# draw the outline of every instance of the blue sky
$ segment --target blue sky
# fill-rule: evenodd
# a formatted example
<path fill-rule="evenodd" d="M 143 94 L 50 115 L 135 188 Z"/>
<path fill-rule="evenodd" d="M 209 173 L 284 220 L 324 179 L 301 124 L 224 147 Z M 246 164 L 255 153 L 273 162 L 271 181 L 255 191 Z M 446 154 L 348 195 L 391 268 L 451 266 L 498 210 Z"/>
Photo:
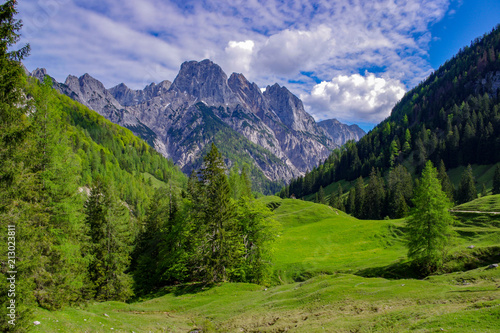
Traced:
<path fill-rule="evenodd" d="M 367 130 L 388 116 L 395 103 L 409 90 L 425 78 L 470 41 L 490 31 L 500 22 L 500 0 L 419 0 L 411 1 L 389 0 L 366 1 L 358 0 L 293 0 L 43 0 L 21 0 L 18 7 L 19 16 L 24 22 L 22 42 L 30 42 L 33 51 L 24 63 L 29 70 L 44 67 L 59 81 L 64 81 L 68 74 L 79 76 L 88 73 L 101 81 L 109 88 L 123 82 L 133 89 L 140 89 L 152 82 L 174 79 L 182 62 L 209 58 L 221 66 L 228 75 L 234 72 L 242 73 L 261 88 L 277 83 L 285 86 L 302 99 L 307 110 L 318 120 L 336 118 L 349 124 L 357 123 Z"/>

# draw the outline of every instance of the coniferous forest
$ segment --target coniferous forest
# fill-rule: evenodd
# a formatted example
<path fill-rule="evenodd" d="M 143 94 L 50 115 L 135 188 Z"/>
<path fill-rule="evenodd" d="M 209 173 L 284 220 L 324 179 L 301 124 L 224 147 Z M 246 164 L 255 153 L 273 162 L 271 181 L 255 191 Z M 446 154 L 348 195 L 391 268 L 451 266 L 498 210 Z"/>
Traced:
<path fill-rule="evenodd" d="M 321 195 L 323 188 L 335 182 L 345 181 L 355 183 L 347 189 L 340 186 L 330 197 L 330 204 L 338 208 L 343 208 L 358 218 L 379 219 L 386 217 L 397 218 L 408 215 L 413 191 L 413 179 L 420 174 L 429 159 L 438 169 L 443 188 L 452 202 L 463 203 L 477 198 L 469 166 L 465 171 L 459 185 L 453 187 L 446 173 L 448 169 L 476 164 L 494 164 L 500 162 L 500 95 L 493 85 L 494 76 L 500 69 L 500 25 L 487 34 L 476 39 L 438 69 L 423 82 L 407 93 L 393 109 L 392 114 L 358 142 L 351 142 L 333 152 L 326 161 L 303 176 L 295 179 L 280 192 L 280 196 L 301 198 L 316 193 L 314 201 L 326 203 L 326 198 Z"/>

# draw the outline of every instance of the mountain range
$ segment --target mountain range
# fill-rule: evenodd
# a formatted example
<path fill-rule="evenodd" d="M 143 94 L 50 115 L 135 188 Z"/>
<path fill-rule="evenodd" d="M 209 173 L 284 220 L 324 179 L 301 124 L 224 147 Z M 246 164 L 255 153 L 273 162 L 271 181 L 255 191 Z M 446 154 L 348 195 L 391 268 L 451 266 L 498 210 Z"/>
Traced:
<path fill-rule="evenodd" d="M 334 119 L 318 122 L 305 111 L 302 101 L 283 86 L 275 84 L 262 91 L 255 83 L 251 83 L 241 74 L 234 73 L 228 78 L 221 67 L 209 60 L 184 62 L 173 82 L 165 80 L 157 84 L 152 83 L 141 90 L 130 89 L 123 83 L 107 90 L 100 81 L 87 74 L 78 78 L 70 75 L 63 84 L 53 80 L 54 86 L 59 91 L 102 115 L 111 121 L 127 128 L 146 141 L 164 156 L 172 159 L 185 173 L 189 173 L 202 163 L 202 157 L 211 142 L 215 143 L 227 159 L 226 164 L 230 167 L 236 163 L 249 165 L 252 178 L 261 184 L 270 181 L 281 184 L 310 170 L 326 159 L 332 151 L 351 139 L 357 141 L 366 133 L 356 125 L 345 125 Z M 36 69 L 30 74 L 42 80 L 47 74 L 45 69 Z"/>

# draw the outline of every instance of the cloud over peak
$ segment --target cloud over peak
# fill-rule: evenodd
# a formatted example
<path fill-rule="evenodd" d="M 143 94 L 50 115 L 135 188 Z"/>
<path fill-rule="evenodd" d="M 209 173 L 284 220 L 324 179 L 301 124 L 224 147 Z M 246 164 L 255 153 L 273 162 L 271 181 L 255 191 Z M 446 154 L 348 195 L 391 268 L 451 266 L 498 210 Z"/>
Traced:
<path fill-rule="evenodd" d="M 398 80 L 387 78 L 377 77 L 372 73 L 365 72 L 364 76 L 357 74 L 349 75 L 340 75 L 334 78 L 330 81 L 324 81 L 314 86 L 310 94 L 300 96 L 308 106 L 310 112 L 313 113 L 318 120 L 329 119 L 331 114 L 335 114 L 337 119 L 344 121 L 349 121 L 352 119 L 363 119 L 367 122 L 377 123 L 388 117 L 392 108 L 404 95 L 405 91 L 404 85 Z"/>

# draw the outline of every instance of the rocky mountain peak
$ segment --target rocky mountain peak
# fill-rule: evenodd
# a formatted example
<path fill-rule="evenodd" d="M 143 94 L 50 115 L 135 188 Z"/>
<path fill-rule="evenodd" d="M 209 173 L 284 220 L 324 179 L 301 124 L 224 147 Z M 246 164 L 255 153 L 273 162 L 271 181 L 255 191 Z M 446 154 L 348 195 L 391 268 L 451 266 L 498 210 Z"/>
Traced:
<path fill-rule="evenodd" d="M 298 131 L 310 132 L 317 135 L 322 134 L 318 131 L 314 119 L 305 110 L 302 101 L 288 90 L 287 88 L 276 83 L 276 84 L 267 87 L 263 94 L 266 98 L 272 110 L 280 119 L 288 127 Z"/>
<path fill-rule="evenodd" d="M 261 115 L 262 111 L 265 107 L 266 103 L 262 94 L 259 88 L 255 83 L 251 83 L 241 74 L 233 73 L 228 80 L 228 84 L 233 93 L 238 96 L 238 97 L 244 105 L 250 108 L 253 113 L 257 113 Z"/>
<path fill-rule="evenodd" d="M 122 83 L 112 88 L 108 89 L 108 91 L 121 105 L 126 106 L 131 106 L 140 104 L 145 101 L 150 100 L 154 98 L 159 96 L 163 96 L 167 93 L 171 86 L 171 81 L 165 80 L 158 84 L 154 83 L 154 82 L 148 85 L 142 90 L 132 90 Z"/>
<path fill-rule="evenodd" d="M 234 104 L 235 100 L 231 90 L 228 85 L 228 81 L 227 76 L 224 72 L 221 67 L 209 60 L 204 60 L 200 62 L 194 61 L 184 62 L 181 66 L 179 73 L 172 84 L 170 89 L 179 93 L 193 96 L 209 105 Z"/>
<path fill-rule="evenodd" d="M 359 141 L 367 133 L 357 125 L 347 125 L 342 123 L 336 119 L 329 119 L 318 122 L 318 125 L 324 130 L 326 135 L 332 139 L 336 144 L 341 145 L 350 140 Z"/>
<path fill-rule="evenodd" d="M 44 68 L 38 68 L 34 70 L 33 70 L 30 75 L 36 78 L 42 82 L 47 74 L 47 70 Z"/>
<path fill-rule="evenodd" d="M 66 88 L 76 95 L 71 97 L 90 108 L 104 115 L 104 110 L 119 110 L 124 107 L 109 93 L 101 82 L 87 73 L 77 78 L 71 75 L 68 76 L 65 82 Z M 123 84 L 122 89 L 127 88 Z"/>

